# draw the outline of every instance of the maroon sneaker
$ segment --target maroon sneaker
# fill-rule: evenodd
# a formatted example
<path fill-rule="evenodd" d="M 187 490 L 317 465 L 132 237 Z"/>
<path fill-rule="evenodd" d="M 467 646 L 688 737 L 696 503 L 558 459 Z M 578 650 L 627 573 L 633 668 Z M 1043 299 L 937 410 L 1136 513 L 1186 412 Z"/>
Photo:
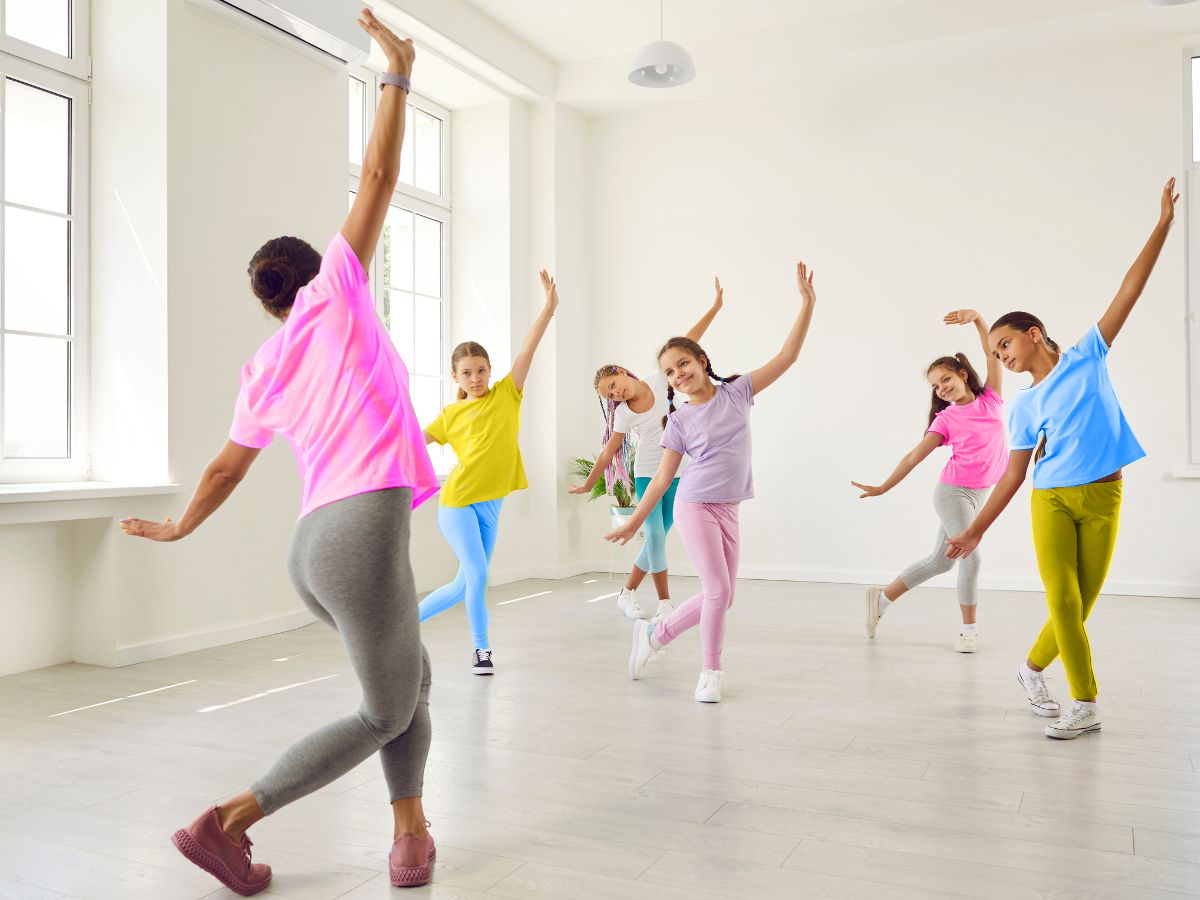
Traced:
<path fill-rule="evenodd" d="M 251 840 L 244 835 L 240 844 L 232 841 L 222 830 L 215 805 L 204 813 L 185 829 L 180 829 L 173 834 L 172 842 L 187 859 L 212 875 L 233 891 L 243 896 L 250 896 L 266 888 L 271 883 L 272 873 L 268 865 L 251 863 Z"/>
<path fill-rule="evenodd" d="M 431 867 L 436 855 L 436 850 L 432 835 L 427 833 L 425 837 L 419 838 L 410 832 L 406 832 L 394 842 L 389 855 L 389 872 L 391 884 L 398 887 L 412 887 L 424 885 L 431 880 Z"/>

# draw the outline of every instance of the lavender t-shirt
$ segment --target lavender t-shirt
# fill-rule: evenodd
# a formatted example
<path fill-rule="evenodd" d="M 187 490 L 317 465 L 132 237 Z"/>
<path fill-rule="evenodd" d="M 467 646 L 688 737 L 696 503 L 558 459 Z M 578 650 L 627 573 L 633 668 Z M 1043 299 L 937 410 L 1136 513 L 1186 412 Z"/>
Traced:
<path fill-rule="evenodd" d="M 712 399 L 703 404 L 683 403 L 668 418 L 661 442 L 663 448 L 674 450 L 691 458 L 692 463 L 682 477 L 676 496 L 676 501 L 692 503 L 734 503 L 754 497 L 751 463 L 750 409 L 754 402 L 751 376 L 745 375 L 732 382 L 717 385 Z"/>

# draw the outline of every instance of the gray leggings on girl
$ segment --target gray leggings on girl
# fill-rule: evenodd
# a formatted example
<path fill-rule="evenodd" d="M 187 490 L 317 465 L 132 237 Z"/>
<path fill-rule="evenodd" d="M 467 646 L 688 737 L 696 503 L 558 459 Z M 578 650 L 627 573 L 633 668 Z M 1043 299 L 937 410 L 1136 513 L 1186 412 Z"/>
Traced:
<path fill-rule="evenodd" d="M 362 689 L 362 705 L 356 713 L 332 723 L 294 743 L 250 790 L 267 815 L 339 778 L 378 750 L 391 800 L 421 795 L 425 765 L 431 739 L 428 699 L 430 683 L 430 661 L 420 641 L 417 596 L 409 556 L 412 491 L 403 487 L 361 493 L 318 508 L 298 520 L 287 557 L 287 571 L 307 608 L 340 634 Z"/>
<path fill-rule="evenodd" d="M 986 499 L 989 489 L 974 489 L 946 484 L 938 481 L 933 493 L 933 504 L 940 521 L 935 545 L 929 556 L 903 570 L 899 578 L 909 590 L 933 577 L 948 572 L 954 565 L 955 561 L 946 557 L 946 541 L 967 528 Z M 957 592 L 960 606 L 974 606 L 977 601 L 977 583 L 980 566 L 980 557 L 977 550 L 958 561 Z"/>

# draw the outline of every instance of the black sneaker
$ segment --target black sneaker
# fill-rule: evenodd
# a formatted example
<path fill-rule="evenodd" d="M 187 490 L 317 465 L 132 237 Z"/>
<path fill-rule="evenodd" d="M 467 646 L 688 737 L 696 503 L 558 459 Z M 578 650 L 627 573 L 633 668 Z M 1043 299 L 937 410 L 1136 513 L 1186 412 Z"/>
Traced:
<path fill-rule="evenodd" d="M 491 657 L 491 651 L 476 649 L 474 652 L 474 659 L 472 672 L 477 675 L 494 675 L 494 669 Z"/>

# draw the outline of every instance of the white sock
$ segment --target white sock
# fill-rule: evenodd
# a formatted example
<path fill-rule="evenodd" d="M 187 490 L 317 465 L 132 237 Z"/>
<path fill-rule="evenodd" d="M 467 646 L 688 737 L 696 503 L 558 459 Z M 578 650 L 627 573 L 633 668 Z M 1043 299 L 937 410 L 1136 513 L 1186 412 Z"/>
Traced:
<path fill-rule="evenodd" d="M 1028 678 L 1036 678 L 1044 675 L 1044 670 L 1040 672 L 1030 668 L 1027 661 L 1022 663 L 1021 668 L 1024 675 Z"/>
<path fill-rule="evenodd" d="M 978 635 L 978 627 L 976 623 L 972 623 L 970 624 L 963 624 L 961 627 L 961 634 L 966 635 Z"/>
<path fill-rule="evenodd" d="M 893 601 L 889 600 L 881 589 L 878 600 L 878 610 L 881 617 L 883 614 Z"/>
<path fill-rule="evenodd" d="M 1098 711 L 1098 701 L 1080 701 L 1076 700 L 1075 702 L 1081 707 L 1093 711 Z"/>

